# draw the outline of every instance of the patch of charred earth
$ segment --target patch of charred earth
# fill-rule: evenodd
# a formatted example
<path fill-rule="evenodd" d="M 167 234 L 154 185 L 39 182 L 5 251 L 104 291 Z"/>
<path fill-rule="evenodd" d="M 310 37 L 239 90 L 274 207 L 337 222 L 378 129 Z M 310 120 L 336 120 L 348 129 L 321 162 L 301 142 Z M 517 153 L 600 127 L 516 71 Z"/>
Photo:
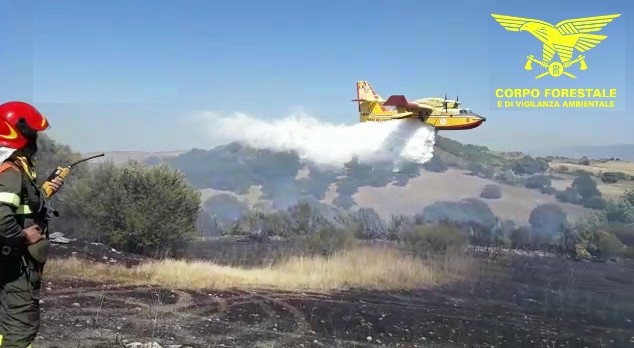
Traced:
<path fill-rule="evenodd" d="M 368 346 L 419 347 L 435 345 L 481 347 L 622 347 L 634 345 L 634 267 L 629 264 L 600 264 L 564 261 L 550 258 L 529 258 L 515 257 L 485 263 L 468 279 L 437 288 L 403 292 L 372 292 L 357 290 L 329 294 L 256 291 L 205 291 L 173 290 L 150 286 L 138 287 L 64 280 L 54 280 L 47 284 L 42 306 L 43 321 L 39 343 L 48 342 L 44 347 L 113 347 L 117 341 L 156 341 L 162 344 L 179 344 L 194 347 L 321 347 L 359 347 Z"/>

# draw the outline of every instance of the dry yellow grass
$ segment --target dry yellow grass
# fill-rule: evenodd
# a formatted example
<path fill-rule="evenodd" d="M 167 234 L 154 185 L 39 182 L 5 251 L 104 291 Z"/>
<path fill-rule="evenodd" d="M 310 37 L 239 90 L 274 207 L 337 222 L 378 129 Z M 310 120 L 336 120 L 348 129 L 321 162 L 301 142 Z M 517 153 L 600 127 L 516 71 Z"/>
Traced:
<path fill-rule="evenodd" d="M 60 278 L 77 278 L 96 281 L 135 285 L 156 285 L 184 289 L 216 289 L 220 290 L 237 289 L 264 289 L 294 291 L 309 291 L 322 292 L 355 288 L 382 290 L 396 290 L 420 288 L 442 283 L 465 271 L 473 264 L 464 258 L 459 258 L 426 263 L 397 249 L 365 247 L 337 253 L 330 257 L 293 257 L 279 264 L 258 268 L 243 268 L 219 265 L 203 261 L 162 260 L 149 262 L 130 268 L 120 265 L 107 265 L 74 258 L 60 259 L 51 259 L 46 268 L 49 277 Z"/>
<path fill-rule="evenodd" d="M 584 165 L 559 161 L 553 161 L 548 165 L 552 168 L 557 168 L 560 166 L 568 167 L 570 171 L 580 170 L 584 170 L 592 173 L 596 175 L 600 172 L 622 172 L 630 175 L 634 175 L 634 162 L 626 161 L 609 161 L 605 162 L 595 161 L 591 161 L 589 165 Z"/>

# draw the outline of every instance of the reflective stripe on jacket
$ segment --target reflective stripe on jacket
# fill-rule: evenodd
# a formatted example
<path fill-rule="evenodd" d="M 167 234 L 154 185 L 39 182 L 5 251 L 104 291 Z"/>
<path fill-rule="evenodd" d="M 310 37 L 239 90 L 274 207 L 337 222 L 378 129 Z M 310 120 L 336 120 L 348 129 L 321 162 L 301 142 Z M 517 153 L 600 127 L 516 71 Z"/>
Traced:
<path fill-rule="evenodd" d="M 26 219 L 32 219 L 37 211 L 42 208 L 43 202 L 40 192 L 35 183 L 30 180 L 20 169 L 17 165 L 8 160 L 0 164 L 0 245 L 7 245 L 13 247 L 20 247 L 24 245 L 24 237 L 21 233 L 25 226 Z"/>

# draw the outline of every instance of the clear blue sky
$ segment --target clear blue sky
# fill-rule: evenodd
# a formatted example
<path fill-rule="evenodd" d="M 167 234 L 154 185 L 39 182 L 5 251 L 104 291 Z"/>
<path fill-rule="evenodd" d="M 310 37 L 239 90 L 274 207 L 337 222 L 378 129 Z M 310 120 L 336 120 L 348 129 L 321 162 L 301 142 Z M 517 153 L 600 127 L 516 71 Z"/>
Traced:
<path fill-rule="evenodd" d="M 625 102 L 625 88 L 632 90 L 632 69 L 625 70 L 626 57 L 630 59 L 632 34 L 631 1 L 561 0 L 508 1 L 347 0 L 343 1 L 204 1 L 200 0 L 54 1 L 1 0 L 0 100 L 19 99 L 34 102 L 47 113 L 53 125 L 50 135 L 80 151 L 115 150 L 162 150 L 207 147 L 208 140 L 190 115 L 196 111 L 247 112 L 262 118 L 281 118 L 300 108 L 323 120 L 336 123 L 354 123 L 358 118 L 354 102 L 356 80 L 369 80 L 381 95 L 404 94 L 411 99 L 459 93 L 462 104 L 488 117 L 486 124 L 478 129 L 443 134 L 458 140 L 509 150 L 551 145 L 631 143 L 634 129 L 630 103 L 618 111 L 534 110 L 518 111 L 495 111 L 490 100 L 495 86 L 538 86 L 533 76 L 522 69 L 527 54 L 541 55 L 541 44 L 528 33 L 508 33 L 490 16 L 490 12 L 537 18 L 553 23 L 569 18 L 614 13 L 623 14 L 600 32 L 609 38 L 587 53 L 588 69 L 574 86 L 618 87 L 621 103 Z"/>

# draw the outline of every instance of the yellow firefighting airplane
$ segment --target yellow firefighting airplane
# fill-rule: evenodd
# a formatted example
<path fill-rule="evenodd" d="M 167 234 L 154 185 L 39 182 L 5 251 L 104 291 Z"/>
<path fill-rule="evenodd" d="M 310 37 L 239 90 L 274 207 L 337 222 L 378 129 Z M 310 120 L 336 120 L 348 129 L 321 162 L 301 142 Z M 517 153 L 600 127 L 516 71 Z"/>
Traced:
<path fill-rule="evenodd" d="M 426 123 L 432 126 L 437 130 L 459 130 L 472 129 L 481 125 L 487 118 L 476 114 L 469 109 L 463 109 L 459 108 L 460 103 L 457 98 L 455 101 L 441 98 L 426 98 L 415 100 L 410 102 L 402 95 L 392 95 L 386 101 L 378 95 L 368 81 L 357 81 L 357 99 L 351 100 L 359 103 L 360 122 L 372 121 L 376 122 L 387 121 L 396 119 L 417 118 Z"/>

